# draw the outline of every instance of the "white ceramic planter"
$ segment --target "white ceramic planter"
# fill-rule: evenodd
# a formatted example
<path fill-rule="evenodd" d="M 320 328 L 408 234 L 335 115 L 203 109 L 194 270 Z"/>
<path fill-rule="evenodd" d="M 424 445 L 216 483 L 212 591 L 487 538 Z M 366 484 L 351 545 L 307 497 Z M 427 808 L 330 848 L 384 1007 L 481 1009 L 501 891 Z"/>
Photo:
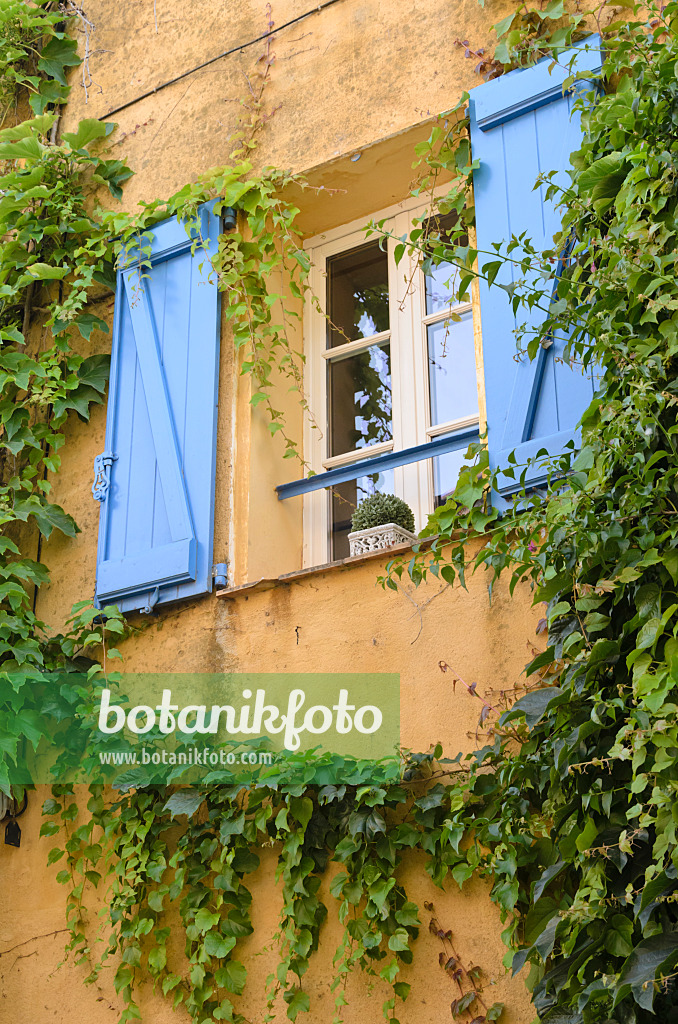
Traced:
<path fill-rule="evenodd" d="M 418 539 L 416 535 L 396 524 L 390 523 L 348 534 L 351 556 L 363 554 L 392 547 L 396 545 L 415 543 Z"/>

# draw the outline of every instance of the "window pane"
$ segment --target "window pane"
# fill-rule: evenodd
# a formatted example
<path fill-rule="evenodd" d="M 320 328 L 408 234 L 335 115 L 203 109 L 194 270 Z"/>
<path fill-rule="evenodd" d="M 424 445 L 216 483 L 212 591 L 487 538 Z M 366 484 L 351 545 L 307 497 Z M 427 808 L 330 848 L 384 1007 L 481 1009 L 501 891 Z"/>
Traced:
<path fill-rule="evenodd" d="M 431 408 L 431 424 L 435 425 L 478 414 L 478 403 L 472 311 L 462 314 L 460 322 L 440 321 L 427 327 L 429 373 Z"/>
<path fill-rule="evenodd" d="M 449 308 L 451 304 L 455 303 L 454 290 L 458 283 L 458 270 L 453 264 L 443 263 L 431 268 L 425 276 L 425 289 L 426 315 L 444 311 Z M 431 219 L 426 223 L 426 234 L 434 240 L 446 240 L 457 219 L 456 213 Z M 468 245 L 468 238 L 464 235 L 457 238 L 457 243 L 461 245 Z"/>
<path fill-rule="evenodd" d="M 329 390 L 330 456 L 336 456 L 375 443 L 392 439 L 392 418 L 390 345 L 386 344 L 382 346 L 374 345 L 358 354 L 330 361 L 328 365 Z"/>
<path fill-rule="evenodd" d="M 365 498 L 377 492 L 392 493 L 394 484 L 393 469 L 380 473 L 374 473 L 334 486 L 331 492 L 331 556 L 333 560 L 348 557 L 349 553 L 348 535 L 351 530 L 351 516 L 358 504 Z"/>
<path fill-rule="evenodd" d="M 434 490 L 434 508 L 444 504 L 455 488 L 460 470 L 463 465 L 466 448 L 448 453 L 433 458 Z"/>
<path fill-rule="evenodd" d="M 331 258 L 327 261 L 328 283 L 328 316 L 334 328 L 328 325 L 328 347 L 333 347 L 389 330 L 387 253 L 379 248 L 379 242 L 375 241 L 361 247 Z"/>

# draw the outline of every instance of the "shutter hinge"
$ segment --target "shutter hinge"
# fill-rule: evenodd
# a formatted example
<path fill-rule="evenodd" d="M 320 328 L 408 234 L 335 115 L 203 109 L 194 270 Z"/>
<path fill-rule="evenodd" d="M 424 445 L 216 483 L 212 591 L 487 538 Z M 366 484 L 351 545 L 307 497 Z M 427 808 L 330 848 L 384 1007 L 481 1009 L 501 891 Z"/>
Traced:
<path fill-rule="evenodd" d="M 94 481 L 92 487 L 92 493 L 95 500 L 102 502 L 106 500 L 110 485 L 111 466 L 118 456 L 109 451 L 106 451 L 96 456 L 94 462 Z"/>
<path fill-rule="evenodd" d="M 212 570 L 212 575 L 215 585 L 219 587 L 228 587 L 228 562 L 223 562 L 214 564 Z"/>

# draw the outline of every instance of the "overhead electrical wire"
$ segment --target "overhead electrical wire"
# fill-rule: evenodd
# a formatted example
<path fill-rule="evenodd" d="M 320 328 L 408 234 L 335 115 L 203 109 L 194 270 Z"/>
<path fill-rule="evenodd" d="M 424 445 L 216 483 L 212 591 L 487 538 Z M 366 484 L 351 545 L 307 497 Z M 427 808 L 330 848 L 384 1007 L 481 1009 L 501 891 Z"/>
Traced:
<path fill-rule="evenodd" d="M 259 36 L 222 52 L 168 80 L 152 88 L 130 100 L 108 111 L 96 119 L 101 121 L 116 114 L 153 95 L 198 71 L 233 54 L 240 52 L 277 34 L 281 31 L 310 17 L 344 0 L 326 0 L 310 10 Z"/>

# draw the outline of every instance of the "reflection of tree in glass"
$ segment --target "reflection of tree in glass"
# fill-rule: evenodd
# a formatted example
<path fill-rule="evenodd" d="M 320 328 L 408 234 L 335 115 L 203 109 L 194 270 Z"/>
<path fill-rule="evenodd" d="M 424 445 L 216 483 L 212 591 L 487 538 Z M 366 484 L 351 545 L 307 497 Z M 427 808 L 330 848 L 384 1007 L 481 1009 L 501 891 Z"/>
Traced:
<path fill-rule="evenodd" d="M 362 447 L 392 438 L 392 399 L 390 369 L 388 354 L 380 347 L 374 346 L 353 358 L 353 380 L 355 388 L 354 398 L 356 414 L 353 448 Z"/>
<path fill-rule="evenodd" d="M 356 499 L 358 503 L 384 489 L 384 480 L 382 474 L 377 472 L 363 477 L 357 480 L 357 495 Z"/>
<path fill-rule="evenodd" d="M 354 327 L 362 336 L 367 337 L 373 333 L 380 333 L 389 330 L 388 287 L 387 283 L 383 283 L 361 289 L 354 289 Z M 369 323 L 369 330 L 365 329 Z"/>
<path fill-rule="evenodd" d="M 426 276 L 426 313 L 441 312 L 457 301 L 456 290 L 459 284 L 459 271 L 456 265 L 447 261 L 456 257 L 458 247 L 464 249 L 469 245 L 468 235 L 459 223 L 457 214 L 453 212 L 443 216 L 436 214 L 425 222 L 420 243 L 423 255 L 420 264 Z"/>

